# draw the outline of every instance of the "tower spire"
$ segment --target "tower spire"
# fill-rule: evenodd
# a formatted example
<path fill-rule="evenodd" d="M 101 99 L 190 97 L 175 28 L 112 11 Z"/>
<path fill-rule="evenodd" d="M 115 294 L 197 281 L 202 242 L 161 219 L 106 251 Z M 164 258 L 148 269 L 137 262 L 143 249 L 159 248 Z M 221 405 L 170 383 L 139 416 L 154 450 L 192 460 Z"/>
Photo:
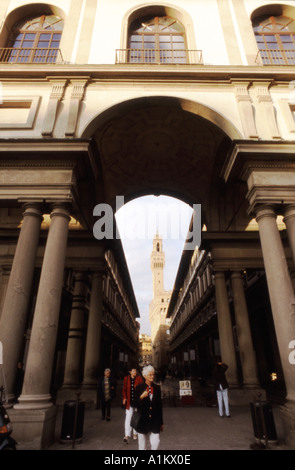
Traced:
<path fill-rule="evenodd" d="M 153 278 L 153 296 L 154 298 L 160 295 L 164 292 L 164 275 L 165 258 L 165 254 L 163 250 L 163 244 L 162 237 L 158 233 L 154 236 L 153 243 L 153 249 L 151 255 L 151 267 Z"/>

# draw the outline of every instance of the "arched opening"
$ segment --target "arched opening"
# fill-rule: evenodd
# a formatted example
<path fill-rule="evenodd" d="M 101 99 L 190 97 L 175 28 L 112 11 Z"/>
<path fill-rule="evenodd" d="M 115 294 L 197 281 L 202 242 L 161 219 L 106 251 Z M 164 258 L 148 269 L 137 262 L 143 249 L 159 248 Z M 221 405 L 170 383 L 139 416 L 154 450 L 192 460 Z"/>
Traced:
<path fill-rule="evenodd" d="M 0 43 L 2 47 L 0 57 L 0 62 L 19 63 L 54 63 L 63 59 L 59 47 L 63 29 L 65 16 L 63 12 L 60 8 L 54 6 L 43 4 L 36 4 L 33 9 L 29 4 L 12 11 L 7 17 L 1 34 Z"/>
<path fill-rule="evenodd" d="M 227 119 L 216 111 L 201 104 L 176 98 L 159 96 L 139 98 L 120 103 L 97 116 L 85 127 L 82 137 L 91 137 L 95 143 L 101 178 L 97 182 L 98 192 L 97 199 L 103 200 L 115 208 L 117 195 L 123 196 L 126 208 L 134 201 L 138 201 L 141 197 L 149 195 L 157 196 L 164 195 L 180 200 L 190 207 L 200 203 L 202 211 L 202 224 L 206 225 L 208 233 L 215 231 L 219 234 L 239 230 L 244 230 L 249 222 L 245 194 L 248 190 L 242 183 L 224 185 L 221 176 L 221 171 L 233 139 L 238 138 L 239 132 Z M 149 259 L 153 246 L 152 239 L 156 232 L 156 227 L 149 236 L 150 248 L 145 248 L 147 258 L 144 262 L 142 252 L 135 249 L 140 231 L 145 229 L 145 220 L 134 225 L 122 211 L 123 220 L 127 226 L 132 252 L 131 262 L 122 241 L 138 304 L 141 318 L 147 318 L 149 308 L 148 304 L 152 301 L 152 293 L 146 292 L 152 285 L 152 276 Z M 201 278 L 196 280 L 200 297 L 203 303 L 207 294 L 212 301 L 212 277 L 209 272 L 209 267 L 205 263 Z M 158 315 L 162 320 L 162 330 L 168 331 L 169 327 L 165 322 L 167 312 L 165 303 L 170 294 L 159 297 Z M 214 312 L 214 301 L 209 302 L 208 298 L 198 314 L 198 318 L 206 318 Z M 184 241 L 183 241 L 176 264 L 170 271 L 173 275 L 173 280 L 165 292 L 174 291 L 174 280 L 179 268 L 178 264 L 183 254 Z M 199 255 L 191 251 L 185 255 L 185 268 L 195 267 Z M 140 282 L 141 276 L 137 274 L 133 275 L 132 270 L 139 260 L 139 270 L 145 273 L 145 279 Z M 212 320 L 215 328 L 209 330 L 210 342 L 212 334 L 217 335 L 216 315 Z M 189 228 L 189 219 L 186 224 L 181 225 L 185 238 Z M 173 247 L 170 251 L 164 240 L 163 247 L 165 254 L 176 251 Z M 139 297 L 141 293 L 145 298 L 145 306 L 141 307 Z M 187 300 L 191 305 L 197 300 L 190 296 Z M 155 243 L 155 256 L 161 256 Z M 144 217 L 144 210 L 139 214 Z"/>
<path fill-rule="evenodd" d="M 243 195 L 236 192 L 241 190 L 228 184 L 226 192 L 220 175 L 231 141 L 241 137 L 234 125 L 216 111 L 201 104 L 173 97 L 151 97 L 129 100 L 118 104 L 92 119 L 81 134 L 82 138 L 92 138 L 96 145 L 102 180 L 98 190 L 97 200 L 102 198 L 114 208 L 116 203 L 116 195 L 124 196 L 126 202 L 137 197 L 149 194 L 163 194 L 178 198 L 190 205 L 201 203 L 203 220 L 207 227 L 212 229 L 229 228 L 234 214 L 240 211 L 243 228 L 249 222 L 245 206 L 241 205 L 247 188 L 242 189 Z M 224 212 L 227 198 L 234 200 L 237 205 L 230 215 L 227 210 L 221 218 L 220 211 Z"/>
<path fill-rule="evenodd" d="M 252 23 L 261 61 L 265 65 L 295 65 L 295 8 L 282 5 L 269 5 L 257 9 L 252 15 Z"/>
<path fill-rule="evenodd" d="M 188 231 L 193 211 L 189 205 L 175 198 L 167 196 L 153 196 L 149 195 L 137 198 L 129 202 L 119 209 L 116 214 L 116 221 L 130 273 L 141 317 L 139 321 L 141 325 L 141 333 L 150 335 L 149 310 L 149 305 L 153 298 L 152 272 L 150 265 L 150 258 L 153 247 L 154 235 L 159 234 L 163 241 L 163 250 L 165 254 L 164 283 L 165 291 L 172 291 L 178 267 Z M 160 253 L 160 243 L 156 242 L 156 253 Z"/>
<path fill-rule="evenodd" d="M 193 21 L 188 13 L 181 8 L 175 8 L 170 5 L 160 4 L 156 5 L 151 5 L 133 9 L 126 13 L 123 23 L 121 42 L 121 49 L 117 51 L 117 62 L 171 64 L 202 63 L 202 51 L 197 50 L 195 39 L 192 28 Z"/>
<path fill-rule="evenodd" d="M 156 63 L 160 64 L 179 63 L 189 63 L 185 41 L 185 33 L 182 24 L 174 18 L 166 16 L 163 17 L 155 16 L 138 19 L 131 25 L 129 30 L 128 45 L 129 55 L 128 62 L 133 63 Z"/>

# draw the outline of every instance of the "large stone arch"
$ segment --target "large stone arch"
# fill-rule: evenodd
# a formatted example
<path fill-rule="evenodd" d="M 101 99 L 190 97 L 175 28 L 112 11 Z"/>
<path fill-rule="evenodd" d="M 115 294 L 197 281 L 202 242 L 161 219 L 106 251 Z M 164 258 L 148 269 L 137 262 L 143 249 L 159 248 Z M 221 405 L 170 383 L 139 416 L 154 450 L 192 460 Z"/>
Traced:
<path fill-rule="evenodd" d="M 81 132 L 80 137 L 83 138 L 91 138 L 97 129 L 103 127 L 107 122 L 120 116 L 123 112 L 135 109 L 150 103 L 153 107 L 163 103 L 170 103 L 183 110 L 199 116 L 209 121 L 218 127 L 232 140 L 238 140 L 244 138 L 233 122 L 210 107 L 198 102 L 173 96 L 158 96 L 153 96 L 135 98 L 120 102 L 106 109 L 90 119 Z"/>
<path fill-rule="evenodd" d="M 125 202 L 146 194 L 164 194 L 176 197 L 191 205 L 201 203 L 205 224 L 213 229 L 225 230 L 237 209 L 235 203 L 230 205 L 231 209 L 226 209 L 229 198 L 241 206 L 245 189 L 238 196 L 236 192 L 241 190 L 229 185 L 225 188 L 220 173 L 232 140 L 242 138 L 238 131 L 230 121 L 212 109 L 200 104 L 176 98 L 155 96 L 128 100 L 110 108 L 98 115 L 84 128 L 81 137 L 94 140 L 101 170 L 100 197 L 114 207 L 116 202 L 116 196 L 124 196 Z"/>

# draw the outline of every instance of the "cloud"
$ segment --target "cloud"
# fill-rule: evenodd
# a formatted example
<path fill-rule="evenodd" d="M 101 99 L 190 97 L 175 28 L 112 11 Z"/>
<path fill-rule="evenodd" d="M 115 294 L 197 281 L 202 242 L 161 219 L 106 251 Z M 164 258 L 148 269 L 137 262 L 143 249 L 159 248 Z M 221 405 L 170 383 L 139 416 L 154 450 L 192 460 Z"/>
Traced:
<path fill-rule="evenodd" d="M 167 196 L 146 196 L 134 200 L 124 205 L 116 214 L 116 218 L 134 291 L 140 314 L 140 333 L 150 334 L 151 330 L 149 320 L 149 305 L 153 297 L 152 284 L 152 274 L 150 266 L 150 256 L 152 249 L 154 236 L 158 230 L 159 234 L 163 239 L 163 249 L 165 253 L 164 284 L 166 290 L 172 290 L 184 245 L 185 240 L 192 214 L 192 208 L 181 201 Z"/>

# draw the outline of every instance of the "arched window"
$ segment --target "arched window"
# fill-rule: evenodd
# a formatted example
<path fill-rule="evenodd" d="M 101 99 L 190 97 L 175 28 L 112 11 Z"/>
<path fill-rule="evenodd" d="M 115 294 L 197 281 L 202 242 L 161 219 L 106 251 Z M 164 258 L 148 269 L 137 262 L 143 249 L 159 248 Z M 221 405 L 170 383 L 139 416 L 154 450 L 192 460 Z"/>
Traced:
<path fill-rule="evenodd" d="M 5 61 L 2 56 L 2 61 L 8 62 L 29 63 L 54 63 L 61 58 L 59 48 L 64 22 L 62 19 L 54 15 L 43 15 L 37 18 L 36 17 L 20 21 L 14 27 L 11 34 L 6 52 Z"/>
<path fill-rule="evenodd" d="M 263 16 L 256 18 L 253 22 L 253 27 L 262 62 L 266 65 L 295 65 L 295 19 L 284 16 Z"/>
<path fill-rule="evenodd" d="M 160 16 L 143 18 L 136 20 L 131 26 L 129 30 L 129 51 L 128 62 L 135 63 L 187 63 L 187 52 L 185 44 L 185 34 L 183 26 L 175 19 L 168 16 Z"/>

